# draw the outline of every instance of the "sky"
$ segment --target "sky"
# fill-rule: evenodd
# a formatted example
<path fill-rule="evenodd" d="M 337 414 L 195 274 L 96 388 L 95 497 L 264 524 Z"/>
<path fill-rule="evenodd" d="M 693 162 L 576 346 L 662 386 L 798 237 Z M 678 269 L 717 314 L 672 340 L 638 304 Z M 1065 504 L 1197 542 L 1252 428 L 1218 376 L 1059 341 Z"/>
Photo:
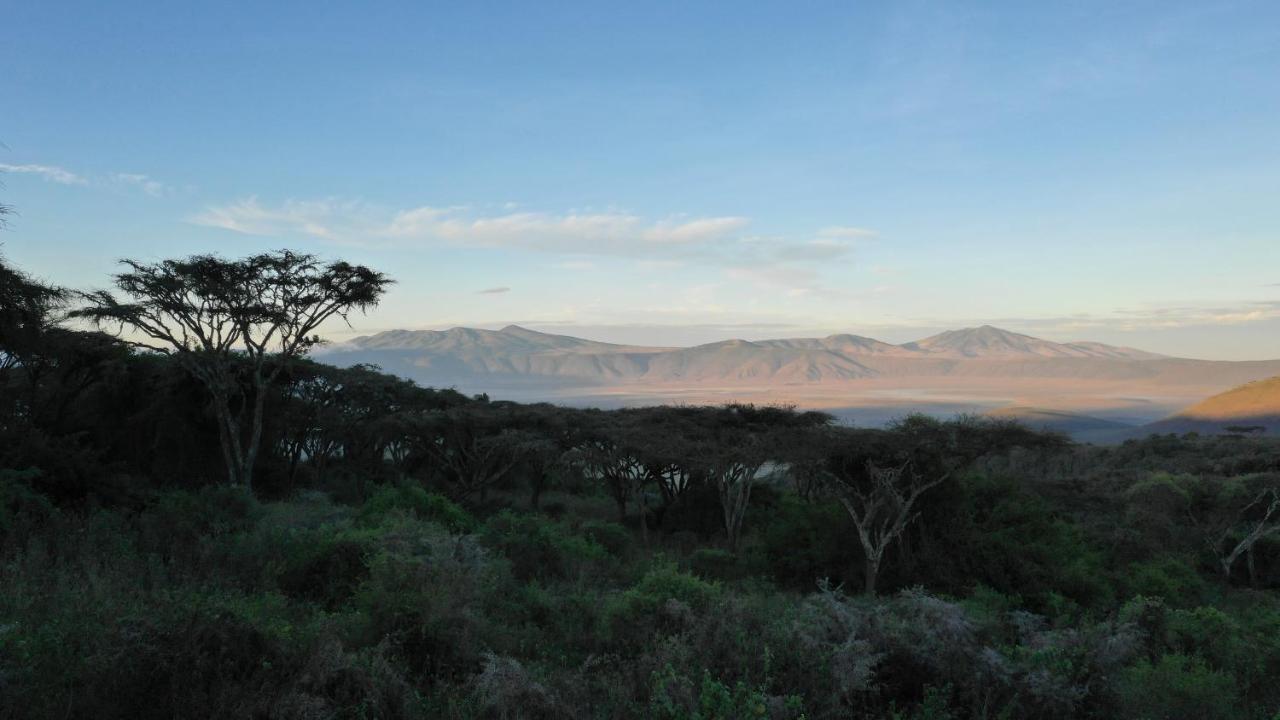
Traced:
<path fill-rule="evenodd" d="M 155 260 L 211 251 L 230 257 L 285 247 L 370 265 L 398 280 L 378 310 L 326 331 L 335 341 L 392 328 L 500 327 L 509 323 L 603 340 L 664 345 L 853 332 L 901 343 L 945 329 L 988 324 L 1055 340 L 1096 340 L 1188 357 L 1252 359 L 1280 358 L 1280 4 L 1273 2 L 806 2 L 766 3 L 81 2 L 0 0 L 0 201 L 18 211 L 0 237 L 6 261 L 52 282 L 84 289 L 107 287 L 119 258 Z"/>

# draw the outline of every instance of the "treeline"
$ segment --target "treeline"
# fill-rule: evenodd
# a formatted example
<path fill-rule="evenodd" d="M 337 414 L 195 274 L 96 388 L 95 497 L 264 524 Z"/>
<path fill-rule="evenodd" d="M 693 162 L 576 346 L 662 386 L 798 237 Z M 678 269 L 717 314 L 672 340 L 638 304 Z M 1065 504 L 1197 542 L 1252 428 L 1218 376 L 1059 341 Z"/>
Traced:
<path fill-rule="evenodd" d="M 0 267 L 0 717 L 643 717 L 682 718 L 993 717 L 1269 717 L 1280 708 L 1280 501 L 1280 445 L 1260 438 L 1157 437 L 1112 448 L 1082 446 L 1002 420 L 910 416 L 884 429 L 843 428 L 821 413 L 745 405 L 597 410 L 505 402 L 421 387 L 368 366 L 337 368 L 307 359 L 318 324 L 374 305 L 390 281 L 372 270 L 285 251 L 230 261 L 207 255 L 153 264 L 127 263 L 112 292 L 75 293 Z"/>

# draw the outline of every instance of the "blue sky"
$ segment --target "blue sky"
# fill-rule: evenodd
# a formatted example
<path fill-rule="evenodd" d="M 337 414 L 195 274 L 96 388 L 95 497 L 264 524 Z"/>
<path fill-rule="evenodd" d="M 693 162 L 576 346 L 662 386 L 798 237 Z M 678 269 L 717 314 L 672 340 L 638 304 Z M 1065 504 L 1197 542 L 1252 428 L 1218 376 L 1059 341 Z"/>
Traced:
<path fill-rule="evenodd" d="M 381 308 L 356 323 L 357 331 L 519 323 L 601 339 L 666 344 L 853 331 L 901 342 L 944 328 L 989 323 L 1053 339 L 1094 339 L 1187 356 L 1234 359 L 1280 357 L 1280 7 L 1275 2 L 605 3 L 129 3 L 3 2 L 6 33 L 0 48 L 0 198 L 20 212 L 0 238 L 8 260 L 40 276 L 76 287 L 103 287 L 118 257 L 154 259 L 210 250 L 232 256 L 284 245 L 374 265 L 400 281 Z"/>

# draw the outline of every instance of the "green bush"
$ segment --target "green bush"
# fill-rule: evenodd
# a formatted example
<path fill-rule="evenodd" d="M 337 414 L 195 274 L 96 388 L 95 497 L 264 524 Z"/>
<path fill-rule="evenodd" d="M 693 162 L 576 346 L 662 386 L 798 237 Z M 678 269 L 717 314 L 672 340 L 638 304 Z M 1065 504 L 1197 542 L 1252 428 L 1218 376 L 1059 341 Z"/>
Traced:
<path fill-rule="evenodd" d="M 476 520 L 457 504 L 442 495 L 428 492 L 421 487 L 409 485 L 383 487 L 362 505 L 357 516 L 359 523 L 368 526 L 377 526 L 392 512 L 401 511 L 411 514 L 420 519 L 436 522 L 456 533 L 470 532 L 476 528 Z"/>
<path fill-rule="evenodd" d="M 477 668 L 481 652 L 478 622 L 480 586 L 485 580 L 483 568 L 477 565 L 478 557 L 468 551 L 461 558 L 447 555 L 444 547 L 438 546 L 424 558 L 385 553 L 370 560 L 370 574 L 356 593 L 354 605 L 362 625 L 363 643 L 372 645 L 387 641 L 393 654 L 401 660 L 410 676 L 427 685 L 456 680 Z"/>
<path fill-rule="evenodd" d="M 670 664 L 654 674 L 647 716 L 664 720 L 748 720 L 754 718 L 788 718 L 801 716 L 801 700 L 797 697 L 786 698 L 782 703 L 772 703 L 764 693 L 739 681 L 731 687 L 705 671 L 697 688 L 689 678 L 678 674 Z"/>
<path fill-rule="evenodd" d="M 628 556 L 634 547 L 634 541 L 632 533 L 625 527 L 617 523 L 597 520 L 589 520 L 582 523 L 580 527 L 580 533 L 589 540 L 601 546 L 611 555 L 617 558 L 624 558 Z"/>
<path fill-rule="evenodd" d="M 674 631 L 686 628 L 695 620 L 697 614 L 705 610 L 722 593 L 719 584 L 706 581 L 677 569 L 673 563 L 662 563 L 647 572 L 632 588 L 610 599 L 603 609 L 602 619 L 605 635 L 627 646 L 639 645 L 651 638 L 654 632 Z"/>
<path fill-rule="evenodd" d="M 1131 563 L 1122 575 L 1123 583 L 1129 594 L 1163 598 L 1172 605 L 1185 605 L 1198 603 L 1206 594 L 1206 584 L 1191 562 L 1183 558 L 1167 555 L 1148 560 Z"/>
<path fill-rule="evenodd" d="M 242 487 L 218 485 L 206 487 L 194 492 L 179 490 L 162 492 L 140 518 L 142 545 L 151 552 L 190 563 L 208 539 L 245 531 L 252 527 L 261 514 L 261 505 Z"/>
<path fill-rule="evenodd" d="M 479 531 L 480 538 L 486 546 L 499 552 L 510 561 L 513 574 L 521 581 L 559 579 L 577 576 L 592 568 L 601 569 L 610 557 L 605 548 L 590 539 L 570 533 L 563 525 L 540 516 L 503 511 L 487 520 Z"/>
<path fill-rule="evenodd" d="M 818 580 L 826 578 L 838 584 L 860 577 L 862 554 L 855 529 L 846 510 L 834 501 L 807 502 L 792 494 L 784 496 L 774 511 L 765 517 L 754 542 L 747 547 L 747 562 L 761 573 L 766 573 L 778 583 L 810 592 Z"/>
<path fill-rule="evenodd" d="M 1139 720 L 1227 720 L 1238 717 L 1238 695 L 1234 680 L 1228 674 L 1210 669 L 1201 659 L 1179 654 L 1170 654 L 1160 657 L 1156 662 L 1141 661 L 1126 671 L 1120 681 L 1120 700 L 1125 716 Z"/>
<path fill-rule="evenodd" d="M 962 583 L 985 585 L 1003 594 L 1022 596 L 1034 611 L 1047 612 L 1064 599 L 1085 607 L 1110 603 L 1115 595 L 1107 572 L 1108 559 L 1077 524 L 1055 512 L 1048 502 L 1024 489 L 1019 482 L 1008 477 L 968 476 L 959 485 L 961 506 L 951 510 L 952 519 L 933 541 L 928 557 L 921 559 L 915 570 L 921 581 L 932 583 L 931 574 L 956 578 Z"/>
<path fill-rule="evenodd" d="M 741 576 L 743 571 L 735 554 L 719 548 L 699 548 L 689 555 L 687 562 L 690 569 L 694 574 L 702 578 L 712 580 L 732 580 Z"/>

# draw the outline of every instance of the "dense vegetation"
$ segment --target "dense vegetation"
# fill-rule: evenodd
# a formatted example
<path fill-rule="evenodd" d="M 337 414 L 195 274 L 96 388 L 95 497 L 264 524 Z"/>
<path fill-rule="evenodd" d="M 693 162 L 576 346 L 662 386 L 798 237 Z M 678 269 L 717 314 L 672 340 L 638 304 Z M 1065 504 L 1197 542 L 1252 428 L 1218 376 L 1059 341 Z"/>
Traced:
<path fill-rule="evenodd" d="M 0 264 L 0 717 L 541 718 L 1272 718 L 1280 706 L 1280 545 L 1276 540 L 1280 445 L 1260 438 L 1155 437 L 1110 448 L 1080 446 L 1003 421 L 909 417 L 884 430 L 837 427 L 825 415 L 751 406 L 650 408 L 609 412 L 499 402 L 416 386 L 368 367 L 335 368 L 305 360 L 306 339 L 287 352 L 161 346 L 156 353 L 65 321 L 66 313 L 127 321 L 132 304 L 101 294 L 79 297 Z M 167 271 L 171 297 L 213 297 L 217 321 L 261 328 L 288 315 L 256 304 L 237 317 L 224 277 L 189 261 L 165 266 L 131 266 L 128 273 Z M 336 266 L 349 279 L 364 270 L 276 254 L 301 266 L 300 297 Z M 377 293 L 355 293 L 351 308 L 376 302 Z"/>

